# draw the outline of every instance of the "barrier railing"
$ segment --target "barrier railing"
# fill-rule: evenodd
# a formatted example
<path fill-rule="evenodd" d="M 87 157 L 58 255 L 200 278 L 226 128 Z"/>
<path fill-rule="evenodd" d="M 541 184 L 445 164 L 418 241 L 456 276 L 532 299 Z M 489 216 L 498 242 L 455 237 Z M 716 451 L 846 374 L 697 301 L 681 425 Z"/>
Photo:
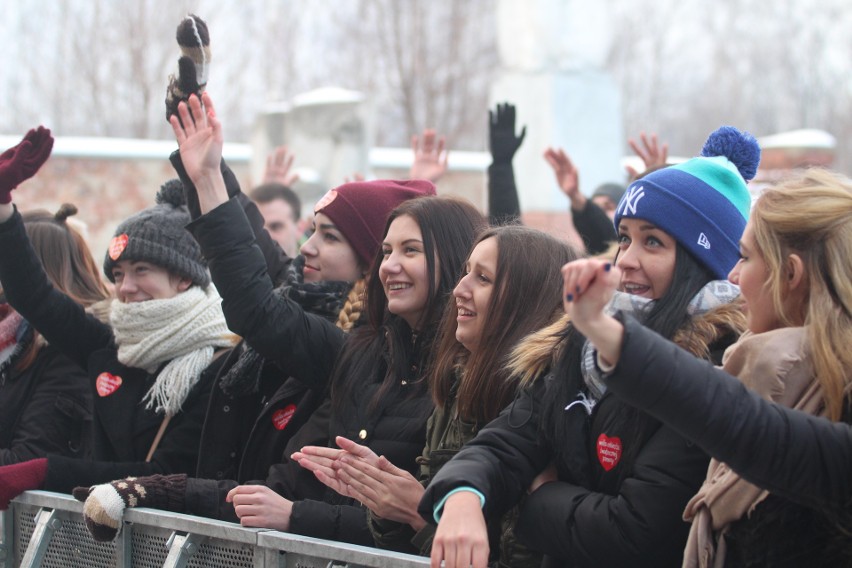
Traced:
<path fill-rule="evenodd" d="M 427 558 L 261 529 L 250 529 L 231 523 L 151 509 L 129 509 L 125 512 L 123 529 L 116 542 L 102 543 L 94 541 L 85 527 L 81 503 L 66 495 L 40 491 L 29 491 L 14 499 L 0 520 L 0 568 L 66 568 L 71 567 L 102 568 L 338 568 L 413 568 L 430 566 Z"/>

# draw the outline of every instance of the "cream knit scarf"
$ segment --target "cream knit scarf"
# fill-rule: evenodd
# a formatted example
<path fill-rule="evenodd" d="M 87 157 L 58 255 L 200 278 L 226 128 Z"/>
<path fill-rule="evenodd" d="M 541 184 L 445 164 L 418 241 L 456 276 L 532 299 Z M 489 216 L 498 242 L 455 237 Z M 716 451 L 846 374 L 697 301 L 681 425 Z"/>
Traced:
<path fill-rule="evenodd" d="M 143 399 L 148 408 L 155 408 L 156 412 L 172 416 L 179 412 L 183 403 L 205 369 L 212 362 L 215 348 L 235 346 L 238 338 L 228 330 L 220 305 L 221 299 L 212 283 L 205 291 L 196 285 L 170 299 L 156 299 L 131 303 L 113 302 L 110 314 L 110 320 L 118 350 L 117 358 L 122 364 L 154 373 L 162 363 L 168 362 L 158 375 L 154 384 Z"/>

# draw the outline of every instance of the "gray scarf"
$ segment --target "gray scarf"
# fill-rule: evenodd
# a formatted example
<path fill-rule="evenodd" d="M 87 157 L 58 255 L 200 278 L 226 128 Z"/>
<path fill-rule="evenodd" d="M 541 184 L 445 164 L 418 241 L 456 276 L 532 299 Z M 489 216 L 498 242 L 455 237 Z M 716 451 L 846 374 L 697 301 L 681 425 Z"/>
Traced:
<path fill-rule="evenodd" d="M 597 351 L 587 340 L 582 348 L 582 365 L 581 370 L 588 393 L 579 393 L 577 399 L 566 406 L 565 410 L 576 404 L 582 405 L 590 415 L 596 403 L 606 394 L 606 386 L 601 376 L 601 371 L 597 364 Z M 687 313 L 691 316 L 701 315 L 719 306 L 732 302 L 740 295 L 739 287 L 726 280 L 715 280 L 708 283 L 693 297 L 687 308 Z M 642 322 L 657 301 L 621 292 L 616 292 L 605 310 L 608 314 L 613 315 L 618 312 L 632 315 Z"/>

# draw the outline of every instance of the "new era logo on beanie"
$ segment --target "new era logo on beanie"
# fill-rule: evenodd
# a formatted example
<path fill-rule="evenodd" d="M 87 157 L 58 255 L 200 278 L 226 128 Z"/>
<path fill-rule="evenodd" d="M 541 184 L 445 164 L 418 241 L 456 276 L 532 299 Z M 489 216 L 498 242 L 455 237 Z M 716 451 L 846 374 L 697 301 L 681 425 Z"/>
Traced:
<path fill-rule="evenodd" d="M 730 126 L 724 126 L 711 134 L 704 146 L 701 156 L 677 165 L 657 170 L 631 184 L 618 206 L 614 221 L 616 229 L 623 217 L 647 220 L 670 235 L 699 261 L 710 269 L 718 279 L 725 279 L 737 261 L 739 253 L 739 240 L 747 223 L 751 202 L 746 182 L 755 176 L 760 157 L 760 149 L 755 138 Z"/>
<path fill-rule="evenodd" d="M 351 245 L 362 262 L 366 265 L 370 264 L 379 249 L 387 219 L 391 211 L 406 200 L 436 194 L 434 184 L 425 180 L 375 180 L 369 181 L 347 183 L 329 191 L 317 204 L 314 212 L 326 214 Z"/>
<path fill-rule="evenodd" d="M 210 277 L 198 243 L 185 228 L 191 219 L 185 205 L 185 198 L 181 181 L 174 179 L 163 185 L 157 195 L 157 204 L 130 217 L 119 225 L 105 257 L 103 269 L 109 281 L 114 282 L 113 269 L 119 260 L 145 261 L 164 268 L 173 274 L 187 278 L 204 289 L 210 282 Z"/>

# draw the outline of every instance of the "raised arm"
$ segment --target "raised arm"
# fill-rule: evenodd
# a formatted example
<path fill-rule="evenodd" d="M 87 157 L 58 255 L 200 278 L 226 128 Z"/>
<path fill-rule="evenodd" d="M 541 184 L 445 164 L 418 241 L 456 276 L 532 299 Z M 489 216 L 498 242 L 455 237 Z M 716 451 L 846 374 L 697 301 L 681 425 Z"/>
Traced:
<path fill-rule="evenodd" d="M 625 323 L 624 343 L 619 364 L 607 380 L 607 385 L 614 393 L 668 425 L 753 484 L 809 507 L 836 509 L 851 506 L 852 497 L 852 427 L 847 423 L 835 423 L 769 402 L 746 388 L 740 381 L 708 363 L 697 359 L 629 318 Z"/>
<path fill-rule="evenodd" d="M 488 167 L 488 185 L 489 219 L 493 225 L 519 223 L 521 212 L 512 161 L 525 136 L 526 127 L 522 128 L 520 134 L 515 134 L 515 106 L 508 103 L 497 104 L 494 111 L 489 110 L 489 145 L 493 163 Z"/>
<path fill-rule="evenodd" d="M 229 200 L 220 165 L 223 140 L 222 126 L 216 115 L 210 95 L 206 91 L 200 100 L 193 94 L 188 104 L 181 102 L 178 107 L 181 122 L 173 115 L 170 120 L 180 148 L 181 159 L 186 172 L 198 192 L 199 206 L 205 220 L 205 231 L 199 231 L 195 222 L 190 227 L 208 261 L 213 280 L 223 299 L 222 306 L 229 327 L 266 358 L 274 361 L 308 386 L 323 388 L 328 380 L 337 355 L 343 344 L 343 332 L 322 317 L 307 313 L 295 302 L 274 292 L 275 285 L 267 271 L 267 264 L 241 205 L 235 200 Z"/>
<path fill-rule="evenodd" d="M 416 135 L 412 135 L 411 145 L 414 156 L 412 165 L 409 172 L 409 179 L 424 179 L 436 183 L 446 172 L 449 152 L 445 150 L 445 136 L 438 136 L 433 129 L 424 129 L 421 139 Z"/>
<path fill-rule="evenodd" d="M 21 143 L 0 155 L 0 283 L 9 302 L 45 338 L 78 364 L 86 367 L 88 354 L 112 341 L 112 333 L 109 327 L 88 315 L 81 306 L 52 286 L 28 238 L 20 215 L 11 203 L 11 192 L 21 183 L 35 174 L 48 158 L 53 147 L 53 139 L 48 129 L 40 127 L 28 132 Z"/>

